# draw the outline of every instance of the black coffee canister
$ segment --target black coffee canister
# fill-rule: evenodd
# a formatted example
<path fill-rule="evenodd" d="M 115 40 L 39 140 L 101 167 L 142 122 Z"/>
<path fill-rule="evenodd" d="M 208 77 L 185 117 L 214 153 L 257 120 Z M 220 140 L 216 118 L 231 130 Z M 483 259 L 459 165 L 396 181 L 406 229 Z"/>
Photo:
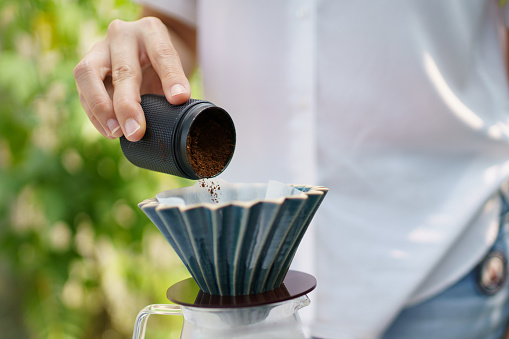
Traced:
<path fill-rule="evenodd" d="M 146 94 L 141 97 L 141 105 L 145 114 L 146 122 L 146 131 L 144 137 L 136 142 L 130 142 L 123 136 L 119 139 L 123 153 L 130 162 L 139 167 L 190 179 L 195 179 L 215 177 L 227 167 L 233 155 L 236 140 L 235 127 L 229 114 L 223 109 L 207 101 L 192 99 L 181 105 L 171 105 L 163 95 Z"/>

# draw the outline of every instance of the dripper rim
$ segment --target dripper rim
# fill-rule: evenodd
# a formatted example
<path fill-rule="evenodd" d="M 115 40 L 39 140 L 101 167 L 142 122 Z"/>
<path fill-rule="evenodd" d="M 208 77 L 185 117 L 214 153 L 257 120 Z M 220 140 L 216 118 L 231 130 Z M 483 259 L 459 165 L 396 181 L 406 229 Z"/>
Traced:
<path fill-rule="evenodd" d="M 167 205 L 158 201 L 157 197 L 146 199 L 139 203 L 138 207 L 142 209 L 155 206 L 155 211 L 160 211 L 177 208 L 181 211 L 186 211 L 198 208 L 206 208 L 212 210 L 216 210 L 232 206 L 242 208 L 250 208 L 259 203 L 281 204 L 286 200 L 307 200 L 309 195 L 322 195 L 327 193 L 328 189 L 323 186 L 303 185 L 287 184 L 299 190 L 304 194 L 286 196 L 277 198 L 262 198 L 245 201 L 239 200 L 215 203 L 213 202 L 202 202 L 190 204 L 183 204 Z M 306 192 L 301 190 L 307 188 Z"/>

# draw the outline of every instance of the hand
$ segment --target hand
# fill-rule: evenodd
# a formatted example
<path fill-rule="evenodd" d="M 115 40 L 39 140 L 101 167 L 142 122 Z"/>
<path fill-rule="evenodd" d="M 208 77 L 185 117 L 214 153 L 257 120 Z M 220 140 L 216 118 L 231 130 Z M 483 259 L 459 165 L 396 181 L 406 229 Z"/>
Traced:
<path fill-rule="evenodd" d="M 74 75 L 81 104 L 95 128 L 106 137 L 112 139 L 125 135 L 129 141 L 139 141 L 145 133 L 145 117 L 140 104 L 141 100 L 141 94 L 151 93 L 158 94 L 164 94 L 169 102 L 173 104 L 182 104 L 190 98 L 191 92 L 189 82 L 186 77 L 178 54 L 172 43 L 168 29 L 157 17 L 146 17 L 137 21 L 127 22 L 116 20 L 109 25 L 105 40 L 95 44 L 74 69 Z"/>

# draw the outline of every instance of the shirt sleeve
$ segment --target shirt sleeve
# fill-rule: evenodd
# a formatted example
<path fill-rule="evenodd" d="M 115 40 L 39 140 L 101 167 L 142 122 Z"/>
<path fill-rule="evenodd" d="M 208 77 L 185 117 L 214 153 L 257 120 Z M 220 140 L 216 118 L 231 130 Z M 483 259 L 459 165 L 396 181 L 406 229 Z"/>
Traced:
<path fill-rule="evenodd" d="M 133 0 L 135 2 L 161 12 L 169 16 L 171 16 L 193 27 L 197 26 L 196 25 L 196 0 Z"/>

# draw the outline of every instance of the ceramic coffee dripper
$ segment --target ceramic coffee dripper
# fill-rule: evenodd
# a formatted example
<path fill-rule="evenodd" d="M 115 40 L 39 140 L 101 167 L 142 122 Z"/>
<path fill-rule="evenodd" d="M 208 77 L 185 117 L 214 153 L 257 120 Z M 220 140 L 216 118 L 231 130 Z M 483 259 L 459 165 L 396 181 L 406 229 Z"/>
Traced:
<path fill-rule="evenodd" d="M 141 208 L 161 232 L 176 252 L 192 276 L 191 282 L 195 287 L 175 290 L 175 285 L 168 290 L 168 299 L 181 305 L 150 305 L 139 314 L 133 339 L 143 337 L 147 317 L 151 314 L 177 314 L 185 316 L 182 338 L 247 338 L 252 331 L 265 334 L 278 333 L 277 338 L 303 338 L 297 311 L 310 302 L 305 294 L 315 288 L 316 282 L 313 277 L 301 272 L 292 272 L 287 276 L 288 270 L 301 240 L 315 213 L 327 192 L 325 187 L 288 185 L 276 182 L 261 184 L 234 184 L 219 180 L 198 182 L 193 186 L 164 192 L 139 204 Z M 203 296 L 216 302 L 205 305 L 196 302 L 197 298 L 201 300 Z M 264 297 L 267 293 L 280 296 L 269 300 Z M 191 295 L 191 300 L 185 299 L 185 295 Z M 264 303 L 254 302 L 262 298 Z M 234 298 L 233 305 L 229 298 Z"/>

